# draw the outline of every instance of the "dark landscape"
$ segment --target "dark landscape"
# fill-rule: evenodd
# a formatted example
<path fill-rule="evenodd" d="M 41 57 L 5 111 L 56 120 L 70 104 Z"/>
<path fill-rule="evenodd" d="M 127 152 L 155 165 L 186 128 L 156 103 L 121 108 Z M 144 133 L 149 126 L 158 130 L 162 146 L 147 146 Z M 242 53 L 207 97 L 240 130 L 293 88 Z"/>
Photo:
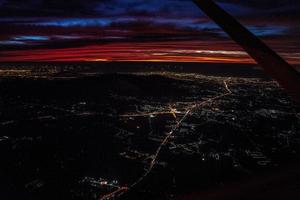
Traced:
<path fill-rule="evenodd" d="M 259 68 L 248 65 L 242 66 L 226 64 L 140 63 L 109 63 L 70 63 L 22 63 L 8 64 L 2 63 L 1 67 L 0 90 L 0 147 L 1 165 L 0 170 L 1 198 L 8 199 L 36 200 L 41 199 L 103 200 L 108 199 L 223 199 L 227 197 L 233 199 L 240 199 L 241 195 L 248 192 L 246 199 L 280 198 L 275 188 L 284 188 L 279 193 L 286 196 L 299 194 L 299 173 L 297 169 L 300 157 L 300 119 L 299 108 L 278 84 L 265 76 Z M 222 67 L 228 67 L 225 73 L 217 69 Z M 285 183 L 279 184 L 282 179 Z"/>

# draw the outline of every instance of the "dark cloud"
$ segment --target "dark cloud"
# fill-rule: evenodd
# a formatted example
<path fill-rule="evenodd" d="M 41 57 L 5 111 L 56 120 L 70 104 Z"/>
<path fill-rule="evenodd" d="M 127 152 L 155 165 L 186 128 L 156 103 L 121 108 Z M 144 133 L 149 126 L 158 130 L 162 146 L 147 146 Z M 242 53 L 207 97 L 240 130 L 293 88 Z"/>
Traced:
<path fill-rule="evenodd" d="M 0 0 L 0 16 L 5 17 L 31 17 L 36 16 L 44 17 L 63 16 L 67 17 L 96 16 L 108 16 L 112 17 L 123 16 L 156 16 L 160 17 L 164 16 L 169 17 L 199 17 L 203 16 L 201 11 L 193 4 L 192 0 L 83 0 L 21 0 Z M 300 0 L 222 0 L 218 0 L 218 2 L 234 15 L 241 15 L 254 14 L 257 12 L 268 14 L 269 13 L 286 14 L 294 16 L 299 15 L 300 4 Z"/>
<path fill-rule="evenodd" d="M 170 41 L 225 41 L 229 39 L 216 24 L 207 18 L 191 0 L 21 0 L 0 0 L 0 49 L 25 49 L 79 47 L 87 45 L 126 42 L 132 43 L 143 42 Z M 253 32 L 262 38 L 282 45 L 279 50 L 285 49 L 281 41 L 285 41 L 288 37 L 295 45 L 299 41 L 300 29 L 299 16 L 300 0 L 216 0 L 223 8 L 232 14 Z"/>
<path fill-rule="evenodd" d="M 125 16 L 141 16 L 146 15 L 157 16 L 155 15 L 164 16 L 178 16 L 179 13 L 182 16 L 198 16 L 200 15 L 197 7 L 189 0 L 118 0 L 65 0 L 25 0 L 21 1 L 17 0 L 0 0 L 0 16 L 5 17 L 19 17 L 42 16 Z"/>
<path fill-rule="evenodd" d="M 91 15 L 95 14 L 92 9 L 99 3 L 106 1 L 104 0 L 84 0 L 86 1 L 78 0 L 69 0 L 65 1 L 61 0 L 25 0 L 21 1 L 17 0 L 4 0 L 0 5 L 0 10 L 1 16 L 54 16 L 83 15 Z"/>
<path fill-rule="evenodd" d="M 218 0 L 218 2 L 229 3 L 233 4 L 237 4 L 249 7 L 263 9 L 270 9 L 286 7 L 298 7 L 299 9 L 300 4 L 299 0 Z"/>
<path fill-rule="evenodd" d="M 272 17 L 272 21 L 276 21 L 276 19 L 287 19 L 291 20 L 300 19 L 300 1 L 298 0 L 242 0 L 244 1 L 236 0 L 218 0 L 219 3 L 233 6 L 237 6 L 238 5 L 244 8 L 249 8 L 251 12 L 245 13 L 241 13 L 241 15 L 248 16 L 248 18 L 254 18 L 252 19 L 258 18 L 262 19 L 263 18 L 268 18 Z M 235 14 L 237 13 L 232 13 Z"/>

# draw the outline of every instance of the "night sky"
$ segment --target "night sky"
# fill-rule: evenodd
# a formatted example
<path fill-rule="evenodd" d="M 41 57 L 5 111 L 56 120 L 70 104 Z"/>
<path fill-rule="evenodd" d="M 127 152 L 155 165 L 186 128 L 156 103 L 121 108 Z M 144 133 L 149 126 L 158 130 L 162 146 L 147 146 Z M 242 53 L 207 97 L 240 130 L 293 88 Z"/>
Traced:
<path fill-rule="evenodd" d="M 226 35 L 217 25 L 207 18 L 199 8 L 190 0 L 0 0 L 0 61 L 166 61 L 189 62 L 227 62 L 246 63 L 253 62 L 251 58 Z M 292 64 L 300 64 L 300 0 L 219 0 L 218 3 L 227 11 L 233 15 L 264 41 Z"/>

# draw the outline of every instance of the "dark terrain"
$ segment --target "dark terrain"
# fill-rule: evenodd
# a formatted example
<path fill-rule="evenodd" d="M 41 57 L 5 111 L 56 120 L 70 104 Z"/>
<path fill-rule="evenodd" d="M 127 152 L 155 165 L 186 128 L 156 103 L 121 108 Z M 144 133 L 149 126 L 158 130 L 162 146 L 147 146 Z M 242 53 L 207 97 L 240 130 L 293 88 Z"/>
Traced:
<path fill-rule="evenodd" d="M 69 199 L 78 200 L 118 198 L 125 199 L 224 199 L 225 197 L 233 199 L 250 199 L 251 195 L 256 199 L 271 198 L 276 199 L 273 191 L 277 191 L 282 187 L 282 191 L 293 196 L 299 194 L 299 182 L 294 178 L 299 176 L 296 170 L 300 156 L 300 122 L 299 109 L 282 89 L 274 82 L 263 76 L 262 72 L 254 73 L 249 77 L 241 76 L 241 71 L 219 76 L 205 76 L 198 73 L 178 72 L 180 71 L 147 73 L 99 73 L 94 69 L 74 73 L 69 70 L 52 73 L 32 70 L 26 75 L 13 72 L 0 78 L 0 189 L 1 199 L 8 200 L 20 199 L 27 200 Z M 158 154 L 153 169 L 148 170 L 154 156 L 164 139 L 174 129 L 174 133 Z M 254 189 L 266 184 L 270 185 L 266 190 Z M 286 181 L 280 186 L 281 179 Z"/>

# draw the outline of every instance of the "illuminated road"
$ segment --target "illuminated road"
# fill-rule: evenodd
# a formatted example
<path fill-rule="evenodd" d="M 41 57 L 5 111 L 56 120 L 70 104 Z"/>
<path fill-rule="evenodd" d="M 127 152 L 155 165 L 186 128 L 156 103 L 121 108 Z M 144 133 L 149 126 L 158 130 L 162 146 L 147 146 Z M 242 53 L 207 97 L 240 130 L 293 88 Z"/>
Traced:
<path fill-rule="evenodd" d="M 192 115 L 195 110 L 207 104 L 224 97 L 231 95 L 232 93 L 228 85 L 228 81 L 232 80 L 229 78 L 223 81 L 223 82 L 226 92 L 214 97 L 204 101 L 199 102 L 195 102 L 188 106 L 186 109 L 185 113 L 179 121 L 172 127 L 171 131 L 167 133 L 164 139 L 159 146 L 155 152 L 155 154 L 151 156 L 152 159 L 149 165 L 149 167 L 141 177 L 136 181 L 128 187 L 121 187 L 117 190 L 102 197 L 98 200 L 107 200 L 115 198 L 115 197 L 119 197 L 127 192 L 131 190 L 140 183 L 150 174 L 157 163 L 159 155 L 162 149 L 165 145 L 169 143 L 169 141 L 177 130 L 181 127 L 182 123 L 186 120 L 189 115 Z M 154 113 L 147 113 L 149 114 L 128 115 L 126 116 L 145 116 L 153 114 Z M 176 111 L 176 109 L 171 109 L 171 112 L 162 112 L 163 114 L 169 113 L 170 114 L 174 115 L 174 111 Z M 160 114 L 161 112 L 157 112 L 156 114 Z"/>
<path fill-rule="evenodd" d="M 176 114 L 180 114 L 182 112 L 177 111 L 177 109 L 175 109 L 170 106 L 170 110 L 168 111 L 161 111 L 157 112 L 143 113 L 131 114 L 119 115 L 119 117 L 127 118 L 130 117 L 141 117 L 152 116 L 163 115 L 167 115 L 171 114 L 176 120 L 177 116 Z"/>

